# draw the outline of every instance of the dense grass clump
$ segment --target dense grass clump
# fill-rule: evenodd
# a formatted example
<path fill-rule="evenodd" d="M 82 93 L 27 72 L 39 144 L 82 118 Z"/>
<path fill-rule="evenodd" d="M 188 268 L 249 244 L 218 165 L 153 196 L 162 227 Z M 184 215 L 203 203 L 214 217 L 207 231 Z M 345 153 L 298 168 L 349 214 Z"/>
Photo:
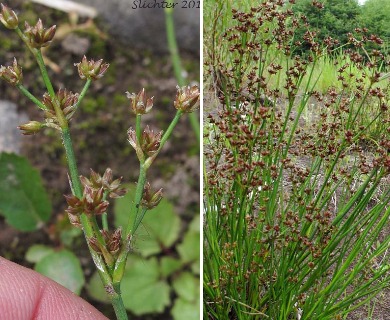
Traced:
<path fill-rule="evenodd" d="M 364 47 L 367 41 L 379 43 L 380 39 L 374 36 L 368 37 L 361 31 L 361 40 L 350 36 L 349 42 L 355 48 L 341 53 L 331 38 L 320 44 L 316 40 L 316 35 L 308 28 L 304 39 L 311 52 L 304 57 L 294 55 L 294 31 L 305 19 L 296 15 L 284 1 L 270 0 L 243 12 L 233 9 L 231 15 L 225 13 L 226 8 L 224 2 L 207 3 L 205 15 L 213 22 L 205 37 L 209 76 L 206 80 L 218 100 L 206 99 L 204 109 L 210 113 L 205 123 L 204 244 L 204 318 L 209 319 L 307 319 L 344 319 L 353 310 L 366 303 L 390 284 L 389 262 L 390 174 L 390 155 L 388 60 L 379 51 L 367 57 Z M 319 62 L 336 65 L 336 80 L 317 90 L 322 71 Z"/>

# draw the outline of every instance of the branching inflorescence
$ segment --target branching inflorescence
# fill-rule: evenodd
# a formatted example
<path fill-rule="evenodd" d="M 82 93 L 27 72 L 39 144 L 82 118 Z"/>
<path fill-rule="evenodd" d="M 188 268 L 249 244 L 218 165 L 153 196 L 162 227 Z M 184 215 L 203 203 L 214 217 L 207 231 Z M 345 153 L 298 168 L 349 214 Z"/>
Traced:
<path fill-rule="evenodd" d="M 55 34 L 56 25 L 46 29 L 40 19 L 35 26 L 31 26 L 26 23 L 24 31 L 20 30 L 17 14 L 2 3 L 0 15 L 0 20 L 6 28 L 15 30 L 37 60 L 47 91 L 39 101 L 23 84 L 23 76 L 22 69 L 15 57 L 11 66 L 0 66 L 0 77 L 17 88 L 39 108 L 43 111 L 44 121 L 31 121 L 18 127 L 24 135 L 36 134 L 44 128 L 54 128 L 60 133 L 64 146 L 69 168 L 69 177 L 72 194 L 65 196 L 68 205 L 67 212 L 71 223 L 75 226 L 82 229 L 88 244 L 92 257 L 115 310 L 118 319 L 128 319 L 121 297 L 120 284 L 123 276 L 132 238 L 141 222 L 147 210 L 151 209 L 158 205 L 162 197 L 162 189 L 153 192 L 151 185 L 146 180 L 147 171 L 172 133 L 181 116 L 185 113 L 194 112 L 199 106 L 199 88 L 196 86 L 177 88 L 177 94 L 173 104 L 176 109 L 176 114 L 166 131 L 155 132 L 147 126 L 143 131 L 141 125 L 141 116 L 151 111 L 153 104 L 153 98 L 148 98 L 143 88 L 138 94 L 132 93 L 127 93 L 132 111 L 136 116 L 135 130 L 131 127 L 128 131 L 128 141 L 135 150 L 140 163 L 140 170 L 134 202 L 128 206 L 134 205 L 136 215 L 134 223 L 114 230 L 110 230 L 107 219 L 108 198 L 122 197 L 127 191 L 121 187 L 121 178 L 113 180 L 112 170 L 108 168 L 102 176 L 92 170 L 90 177 L 79 176 L 69 128 L 69 124 L 81 103 L 91 83 L 103 77 L 110 65 L 102 60 L 89 60 L 84 56 L 80 62 L 76 64 L 80 78 L 86 81 L 80 94 L 74 93 L 66 89 L 60 89 L 55 92 L 42 57 L 41 48 L 46 47 L 50 44 Z"/>

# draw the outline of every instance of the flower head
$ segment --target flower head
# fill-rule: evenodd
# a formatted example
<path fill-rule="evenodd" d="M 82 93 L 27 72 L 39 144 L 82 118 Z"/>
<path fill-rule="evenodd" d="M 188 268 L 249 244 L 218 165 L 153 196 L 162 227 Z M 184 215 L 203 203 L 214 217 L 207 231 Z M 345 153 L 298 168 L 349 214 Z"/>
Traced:
<path fill-rule="evenodd" d="M 18 26 L 18 18 L 15 12 L 6 6 L 2 4 L 1 5 L 0 20 L 6 28 L 11 29 L 16 29 Z"/>
<path fill-rule="evenodd" d="M 156 133 L 147 126 L 142 133 L 140 141 L 138 143 L 135 130 L 133 128 L 129 128 L 128 132 L 129 142 L 136 151 L 138 156 L 140 157 L 140 151 L 150 157 L 154 155 L 158 150 L 160 146 L 161 139 L 163 131 Z"/>
<path fill-rule="evenodd" d="M 108 195 L 112 198 L 118 198 L 123 196 L 127 192 L 125 188 L 121 188 L 120 185 L 122 177 L 119 178 L 113 181 L 112 169 L 107 168 L 103 176 L 102 176 L 95 172 L 91 168 L 91 174 L 90 179 L 83 176 L 79 177 L 81 181 L 84 186 L 88 186 L 95 189 L 103 188 L 105 192 L 108 192 Z"/>
<path fill-rule="evenodd" d="M 181 88 L 178 85 L 177 88 L 176 100 L 175 98 L 174 104 L 175 108 L 182 111 L 182 112 L 189 113 L 194 111 L 199 108 L 200 102 L 200 92 L 198 86 L 194 85 L 195 86 L 185 86 Z"/>
<path fill-rule="evenodd" d="M 39 48 L 48 46 L 51 42 L 54 36 L 56 31 L 56 27 L 55 25 L 51 27 L 48 29 L 43 28 L 43 24 L 40 18 L 34 27 L 30 26 L 26 21 L 25 26 L 25 35 L 26 35 L 30 45 L 34 48 Z"/>
<path fill-rule="evenodd" d="M 141 147 L 144 152 L 145 153 L 149 156 L 151 156 L 156 152 L 157 152 L 160 146 L 161 139 L 163 132 L 163 131 L 156 133 L 147 126 L 146 127 L 143 132 L 141 138 Z"/>
<path fill-rule="evenodd" d="M 109 67 L 109 63 L 103 63 L 103 59 L 97 60 L 96 63 L 93 59 L 88 61 L 85 55 L 84 55 L 81 62 L 79 63 L 73 64 L 78 67 L 78 72 L 81 79 L 87 79 L 96 80 L 101 78 Z"/>
<path fill-rule="evenodd" d="M 56 98 L 59 103 L 59 105 L 64 114 L 66 119 L 69 120 L 71 119 L 75 111 L 75 106 L 78 100 L 79 95 L 65 89 L 59 89 L 56 94 Z M 58 123 L 54 104 L 49 94 L 45 93 L 43 97 L 42 103 L 47 107 L 45 114 L 46 121 L 49 125 L 55 127 Z"/>
<path fill-rule="evenodd" d="M 67 214 L 74 216 L 78 216 L 84 213 L 90 216 L 95 215 L 100 215 L 106 212 L 107 208 L 109 204 L 108 201 L 103 200 L 103 195 L 104 191 L 103 188 L 97 189 L 92 188 L 86 185 L 83 191 L 83 197 L 80 199 L 73 195 L 65 196 L 66 200 L 68 204 L 68 208 L 66 210 Z"/>
<path fill-rule="evenodd" d="M 3 66 L 0 67 L 0 77 L 9 83 L 13 85 L 17 85 L 21 82 L 23 78 L 22 69 L 18 64 L 16 58 L 14 58 L 12 66 L 5 67 Z"/>
<path fill-rule="evenodd" d="M 147 98 L 145 94 L 145 89 L 143 88 L 138 94 L 126 92 L 127 97 L 131 100 L 131 107 L 134 113 L 137 114 L 145 114 L 149 112 L 152 109 L 153 105 L 153 98 L 155 97 Z"/>
<path fill-rule="evenodd" d="M 106 244 L 107 250 L 108 250 L 110 254 L 115 255 L 118 253 L 122 243 L 122 232 L 121 228 L 117 228 L 114 232 L 112 232 L 105 230 L 101 230 L 102 235 L 104 240 Z"/>

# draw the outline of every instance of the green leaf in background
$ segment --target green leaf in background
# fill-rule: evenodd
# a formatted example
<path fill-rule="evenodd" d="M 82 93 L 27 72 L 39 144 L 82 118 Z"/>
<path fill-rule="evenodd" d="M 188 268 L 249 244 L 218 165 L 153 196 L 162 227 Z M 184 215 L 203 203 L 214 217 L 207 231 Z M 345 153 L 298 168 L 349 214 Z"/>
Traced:
<path fill-rule="evenodd" d="M 189 230 L 196 231 L 200 233 L 200 215 L 196 215 L 191 222 L 189 226 Z"/>
<path fill-rule="evenodd" d="M 173 282 L 173 287 L 178 296 L 174 303 L 171 313 L 175 320 L 182 320 L 180 319 L 193 320 L 200 319 L 200 302 L 199 298 L 200 290 L 200 282 L 198 278 L 194 277 L 194 275 L 188 272 L 182 272 Z"/>
<path fill-rule="evenodd" d="M 181 261 L 175 258 L 169 257 L 163 257 L 160 259 L 161 269 L 161 273 L 163 277 L 167 277 L 174 273 L 182 268 L 183 264 Z"/>
<path fill-rule="evenodd" d="M 25 258 L 28 262 L 32 263 L 36 263 L 43 259 L 46 256 L 55 252 L 53 248 L 43 245 L 38 244 L 36 245 L 32 245 L 28 250 L 26 253 Z"/>
<path fill-rule="evenodd" d="M 174 279 L 173 283 L 173 287 L 178 296 L 183 299 L 190 302 L 194 302 L 198 300 L 199 300 L 199 292 L 200 288 L 199 279 L 195 277 L 192 273 L 188 272 L 182 272 L 179 276 Z"/>
<path fill-rule="evenodd" d="M 161 278 L 158 260 L 154 257 L 149 259 L 145 259 L 135 255 L 131 255 L 128 259 L 125 273 L 121 285 L 122 296 L 125 307 L 136 315 L 140 315 L 150 313 L 160 313 L 164 311 L 165 307 L 170 304 L 170 288 L 167 282 Z M 103 302 L 109 302 L 104 291 L 104 289 L 97 272 L 92 277 L 87 287 L 88 294 L 96 300 Z"/>
<path fill-rule="evenodd" d="M 197 303 L 189 302 L 181 298 L 177 298 L 171 311 L 174 320 L 199 320 L 200 318 L 200 307 L 199 300 Z"/>
<path fill-rule="evenodd" d="M 0 214 L 4 216 L 7 222 L 13 227 L 21 231 L 32 231 L 39 228 L 49 219 L 51 211 L 51 205 L 46 192 L 42 184 L 41 178 L 37 170 L 33 168 L 25 158 L 13 154 L 1 153 L 0 156 Z"/>
<path fill-rule="evenodd" d="M 196 216 L 190 225 L 188 232 L 184 236 L 183 241 L 177 246 L 177 250 L 183 263 L 191 263 L 191 269 L 194 273 L 199 274 L 200 272 L 200 243 L 199 220 L 199 216 Z"/>
<path fill-rule="evenodd" d="M 63 250 L 49 254 L 48 254 L 41 259 L 35 266 L 35 270 L 40 273 L 50 278 L 77 294 L 80 294 L 82 288 L 85 282 L 84 276 L 83 272 L 81 268 L 80 262 L 76 256 L 71 252 L 67 250 Z"/>
<path fill-rule="evenodd" d="M 158 260 L 154 257 L 147 260 L 134 256 L 130 256 L 128 267 L 122 281 L 122 297 L 126 309 L 131 310 L 134 314 L 139 315 L 150 313 L 160 313 L 164 311 L 165 307 L 170 304 L 170 288 L 166 281 L 160 279 L 159 265 Z"/>
<path fill-rule="evenodd" d="M 136 233 L 136 240 L 135 249 L 141 253 L 145 257 L 161 252 L 165 248 L 171 247 L 178 238 L 180 230 L 180 219 L 174 211 L 173 205 L 167 200 L 163 198 L 157 207 L 149 211 L 147 211 L 141 225 Z M 123 198 L 116 199 L 114 208 L 115 214 L 115 222 L 117 226 L 126 225 L 130 216 L 131 224 L 134 220 L 134 211 L 130 212 L 130 207 L 133 207 L 132 202 L 135 190 L 134 188 L 130 188 L 128 193 Z"/>

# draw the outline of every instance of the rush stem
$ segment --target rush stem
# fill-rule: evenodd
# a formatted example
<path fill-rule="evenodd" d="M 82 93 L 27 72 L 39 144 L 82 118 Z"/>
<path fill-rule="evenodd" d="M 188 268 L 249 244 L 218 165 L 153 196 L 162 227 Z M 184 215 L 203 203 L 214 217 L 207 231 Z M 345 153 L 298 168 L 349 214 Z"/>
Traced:
<path fill-rule="evenodd" d="M 183 70 L 180 56 L 178 48 L 176 39 L 174 22 L 173 15 L 173 8 L 167 8 L 163 11 L 165 11 L 165 18 L 166 30 L 168 45 L 170 53 L 175 76 L 179 86 L 181 87 L 185 85 L 185 80 L 183 76 Z M 200 139 L 200 128 L 199 121 L 195 113 L 190 113 L 189 118 L 191 126 L 195 134 L 198 143 L 199 145 Z"/>
<path fill-rule="evenodd" d="M 89 249 L 101 279 L 105 288 L 113 288 L 113 292 L 109 292 L 108 295 L 112 304 L 118 320 L 127 320 L 128 318 L 120 293 L 120 282 L 114 286 L 112 279 L 111 272 L 108 270 L 106 265 L 101 256 L 97 254 L 89 245 Z M 73 194 L 79 198 L 82 198 L 83 194 L 81 183 L 79 177 L 78 170 L 69 129 L 70 128 L 62 129 L 62 138 L 66 155 L 71 183 Z M 80 218 L 86 240 L 95 236 L 100 243 L 104 244 L 104 241 L 99 230 L 96 220 L 92 217 L 82 214 Z"/>

